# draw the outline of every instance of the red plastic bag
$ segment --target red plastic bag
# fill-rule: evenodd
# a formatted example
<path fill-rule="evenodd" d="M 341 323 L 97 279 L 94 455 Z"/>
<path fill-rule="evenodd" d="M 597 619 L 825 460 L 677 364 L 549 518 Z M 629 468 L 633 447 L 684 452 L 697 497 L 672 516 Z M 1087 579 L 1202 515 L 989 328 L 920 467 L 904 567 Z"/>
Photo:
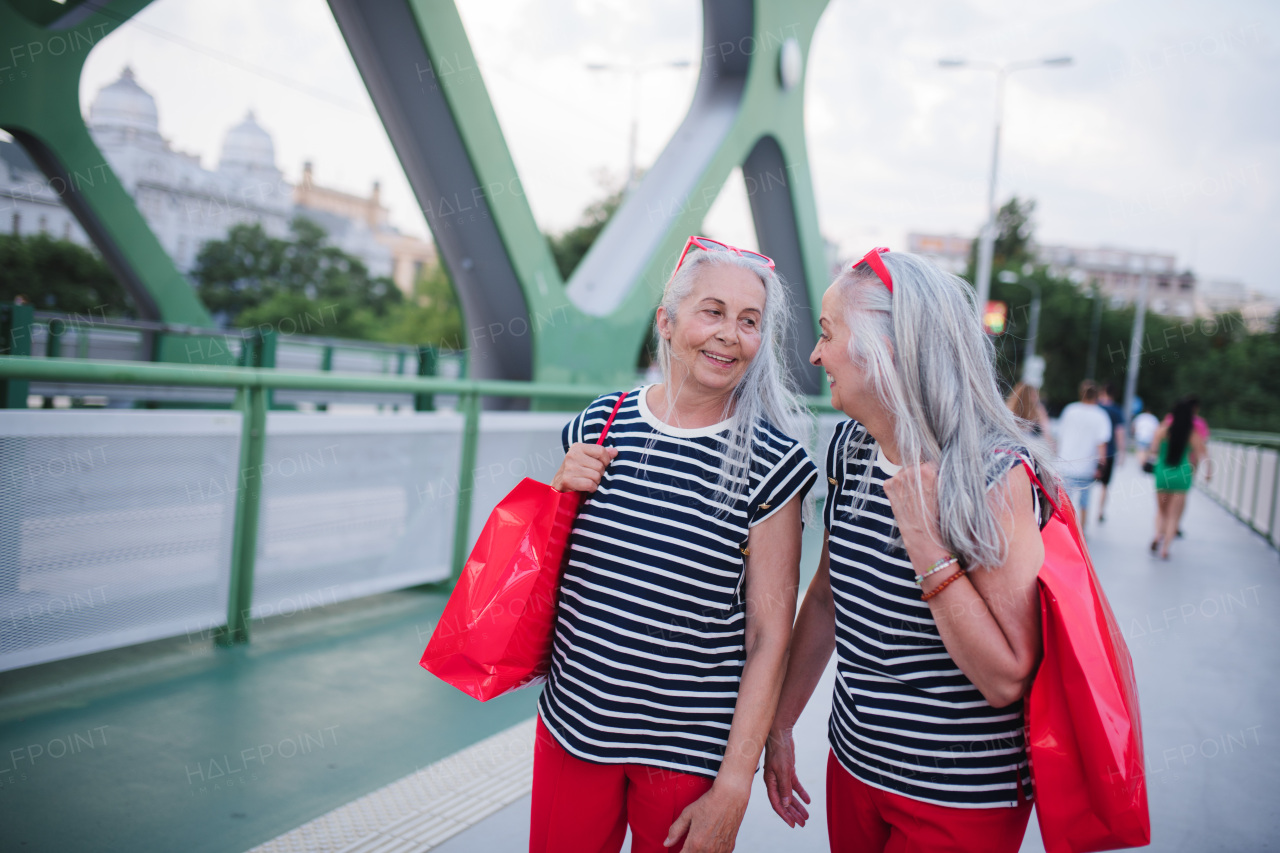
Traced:
<path fill-rule="evenodd" d="M 1027 739 L 1039 826 L 1047 853 L 1078 853 L 1148 845 L 1151 837 L 1138 696 L 1131 657 L 1078 531 L 1074 511 L 1064 493 L 1053 503 L 1055 512 L 1042 532 L 1046 558 L 1038 576 L 1044 653 L 1026 705 Z M 1048 496 L 1048 492 L 1027 466 L 1033 482 Z"/>
<path fill-rule="evenodd" d="M 548 674 L 556 613 L 556 598 L 569 535 L 582 496 L 576 492 L 560 492 L 543 483 L 525 477 L 492 511 L 467 561 L 421 659 L 419 665 L 481 702 L 544 680 Z M 601 445 L 625 395 L 621 396 L 596 443 Z"/>

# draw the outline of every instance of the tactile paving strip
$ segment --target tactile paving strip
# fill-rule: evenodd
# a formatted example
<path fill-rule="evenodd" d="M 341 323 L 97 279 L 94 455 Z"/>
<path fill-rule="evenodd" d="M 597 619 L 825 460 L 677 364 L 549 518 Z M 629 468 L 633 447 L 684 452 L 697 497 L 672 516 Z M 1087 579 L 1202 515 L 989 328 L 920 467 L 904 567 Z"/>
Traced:
<path fill-rule="evenodd" d="M 536 717 L 532 718 L 334 810 L 268 842 L 252 849 L 249 853 L 415 853 L 428 850 L 531 792 Z"/>

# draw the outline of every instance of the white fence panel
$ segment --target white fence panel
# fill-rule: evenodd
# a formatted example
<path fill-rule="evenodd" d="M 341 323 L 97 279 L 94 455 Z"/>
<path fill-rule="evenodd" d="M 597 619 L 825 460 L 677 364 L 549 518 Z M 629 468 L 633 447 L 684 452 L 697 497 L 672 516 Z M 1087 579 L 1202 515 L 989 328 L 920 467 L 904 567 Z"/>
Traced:
<path fill-rule="evenodd" d="M 434 484 L 456 481 L 464 420 L 453 412 L 397 416 L 301 414 L 273 411 L 268 416 L 252 617 L 257 618 L 448 578 L 457 502 L 456 488 L 447 496 Z"/>
<path fill-rule="evenodd" d="M 241 419 L 236 412 L 189 412 L 0 410 L 0 568 L 0 671 L 181 634 L 225 621 L 235 509 L 234 492 L 193 501 L 202 485 L 237 468 Z"/>

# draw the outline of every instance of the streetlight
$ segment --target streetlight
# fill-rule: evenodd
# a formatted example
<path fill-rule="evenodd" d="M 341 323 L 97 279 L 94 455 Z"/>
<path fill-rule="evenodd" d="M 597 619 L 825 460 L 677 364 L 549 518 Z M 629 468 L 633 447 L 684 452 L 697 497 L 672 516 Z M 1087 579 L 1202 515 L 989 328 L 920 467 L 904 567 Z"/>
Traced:
<path fill-rule="evenodd" d="M 980 234 L 980 239 L 976 277 L 978 311 L 982 312 L 989 297 L 991 272 L 996 225 L 997 211 L 995 198 L 1001 133 L 1005 82 L 1009 74 L 1021 70 L 1044 67 L 1064 67 L 1072 64 L 1073 60 L 1070 55 L 1036 60 L 1025 60 L 1001 64 L 987 61 L 974 61 L 956 58 L 939 59 L 938 66 L 945 68 L 957 68 L 997 72 L 996 108 L 993 149 L 987 200 L 988 218 Z"/>
<path fill-rule="evenodd" d="M 1096 377 L 1097 350 L 1100 334 L 1101 318 L 1104 300 L 1096 282 L 1091 285 L 1091 290 L 1083 295 L 1092 302 L 1093 311 L 1090 335 L 1090 347 L 1087 360 L 1086 379 L 1093 381 Z"/>
<path fill-rule="evenodd" d="M 1129 435 L 1137 384 L 1143 351 L 1141 346 L 1148 300 L 1150 277 L 1150 256 L 1143 254 L 1142 259 L 1142 269 L 1138 296 L 1132 330 L 1126 375 L 1123 420 L 1124 432 Z"/>
<path fill-rule="evenodd" d="M 628 194 L 635 185 L 638 129 L 639 94 L 639 82 L 641 74 L 647 71 L 690 67 L 691 63 L 687 60 L 673 60 L 648 63 L 587 63 L 585 67 L 591 71 L 616 71 L 630 73 L 632 83 L 631 90 L 632 106 L 626 183 L 625 187 Z"/>
<path fill-rule="evenodd" d="M 1043 359 L 1036 356 L 1036 345 L 1041 305 L 1041 290 L 1037 281 L 1027 277 L 1020 277 L 1018 273 L 1010 270 L 1003 270 L 998 275 L 998 279 L 1003 283 L 1023 286 L 1032 292 L 1028 332 L 1023 363 L 1022 381 L 1037 388 L 1043 384 L 1043 374 L 1044 370 Z"/>

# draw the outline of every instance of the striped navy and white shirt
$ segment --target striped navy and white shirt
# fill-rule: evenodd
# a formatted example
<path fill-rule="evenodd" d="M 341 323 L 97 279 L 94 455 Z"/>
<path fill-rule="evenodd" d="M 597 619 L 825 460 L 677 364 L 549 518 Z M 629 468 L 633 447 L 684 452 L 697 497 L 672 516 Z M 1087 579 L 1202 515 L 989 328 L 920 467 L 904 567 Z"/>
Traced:
<path fill-rule="evenodd" d="M 551 671 L 538 707 L 545 726 L 568 752 L 585 760 L 604 764 L 636 763 L 714 778 L 723 758 L 745 660 L 744 554 L 749 530 L 795 497 L 804 498 L 818 472 L 802 445 L 762 420 L 754 426 L 748 488 L 720 518 L 719 470 L 729 434 L 727 422 L 700 429 L 677 429 L 660 422 L 646 406 L 644 387 L 628 393 L 604 442 L 618 450 L 596 490 L 582 505 L 570 535 L 569 556 L 561 585 Z M 614 393 L 599 398 L 564 428 L 562 443 L 595 442 L 619 395 Z"/>
<path fill-rule="evenodd" d="M 839 423 L 829 445 L 826 465 L 829 487 L 823 518 L 829 535 L 830 575 L 836 614 L 837 672 L 828 737 L 836 758 L 850 774 L 870 785 L 933 804 L 966 808 L 1011 807 L 1019 804 L 1019 784 L 1025 797 L 1031 799 L 1031 782 L 1025 745 L 1022 701 L 1001 709 L 993 708 L 957 666 L 945 648 L 930 609 L 914 580 L 915 573 L 905 549 L 891 545 L 898 535 L 883 483 L 899 469 L 886 460 L 873 440 L 853 452 L 866 431 L 856 420 Z M 853 516 L 855 496 L 865 478 L 870 478 L 865 505 Z M 1010 457 L 1010 468 L 1020 461 Z"/>

